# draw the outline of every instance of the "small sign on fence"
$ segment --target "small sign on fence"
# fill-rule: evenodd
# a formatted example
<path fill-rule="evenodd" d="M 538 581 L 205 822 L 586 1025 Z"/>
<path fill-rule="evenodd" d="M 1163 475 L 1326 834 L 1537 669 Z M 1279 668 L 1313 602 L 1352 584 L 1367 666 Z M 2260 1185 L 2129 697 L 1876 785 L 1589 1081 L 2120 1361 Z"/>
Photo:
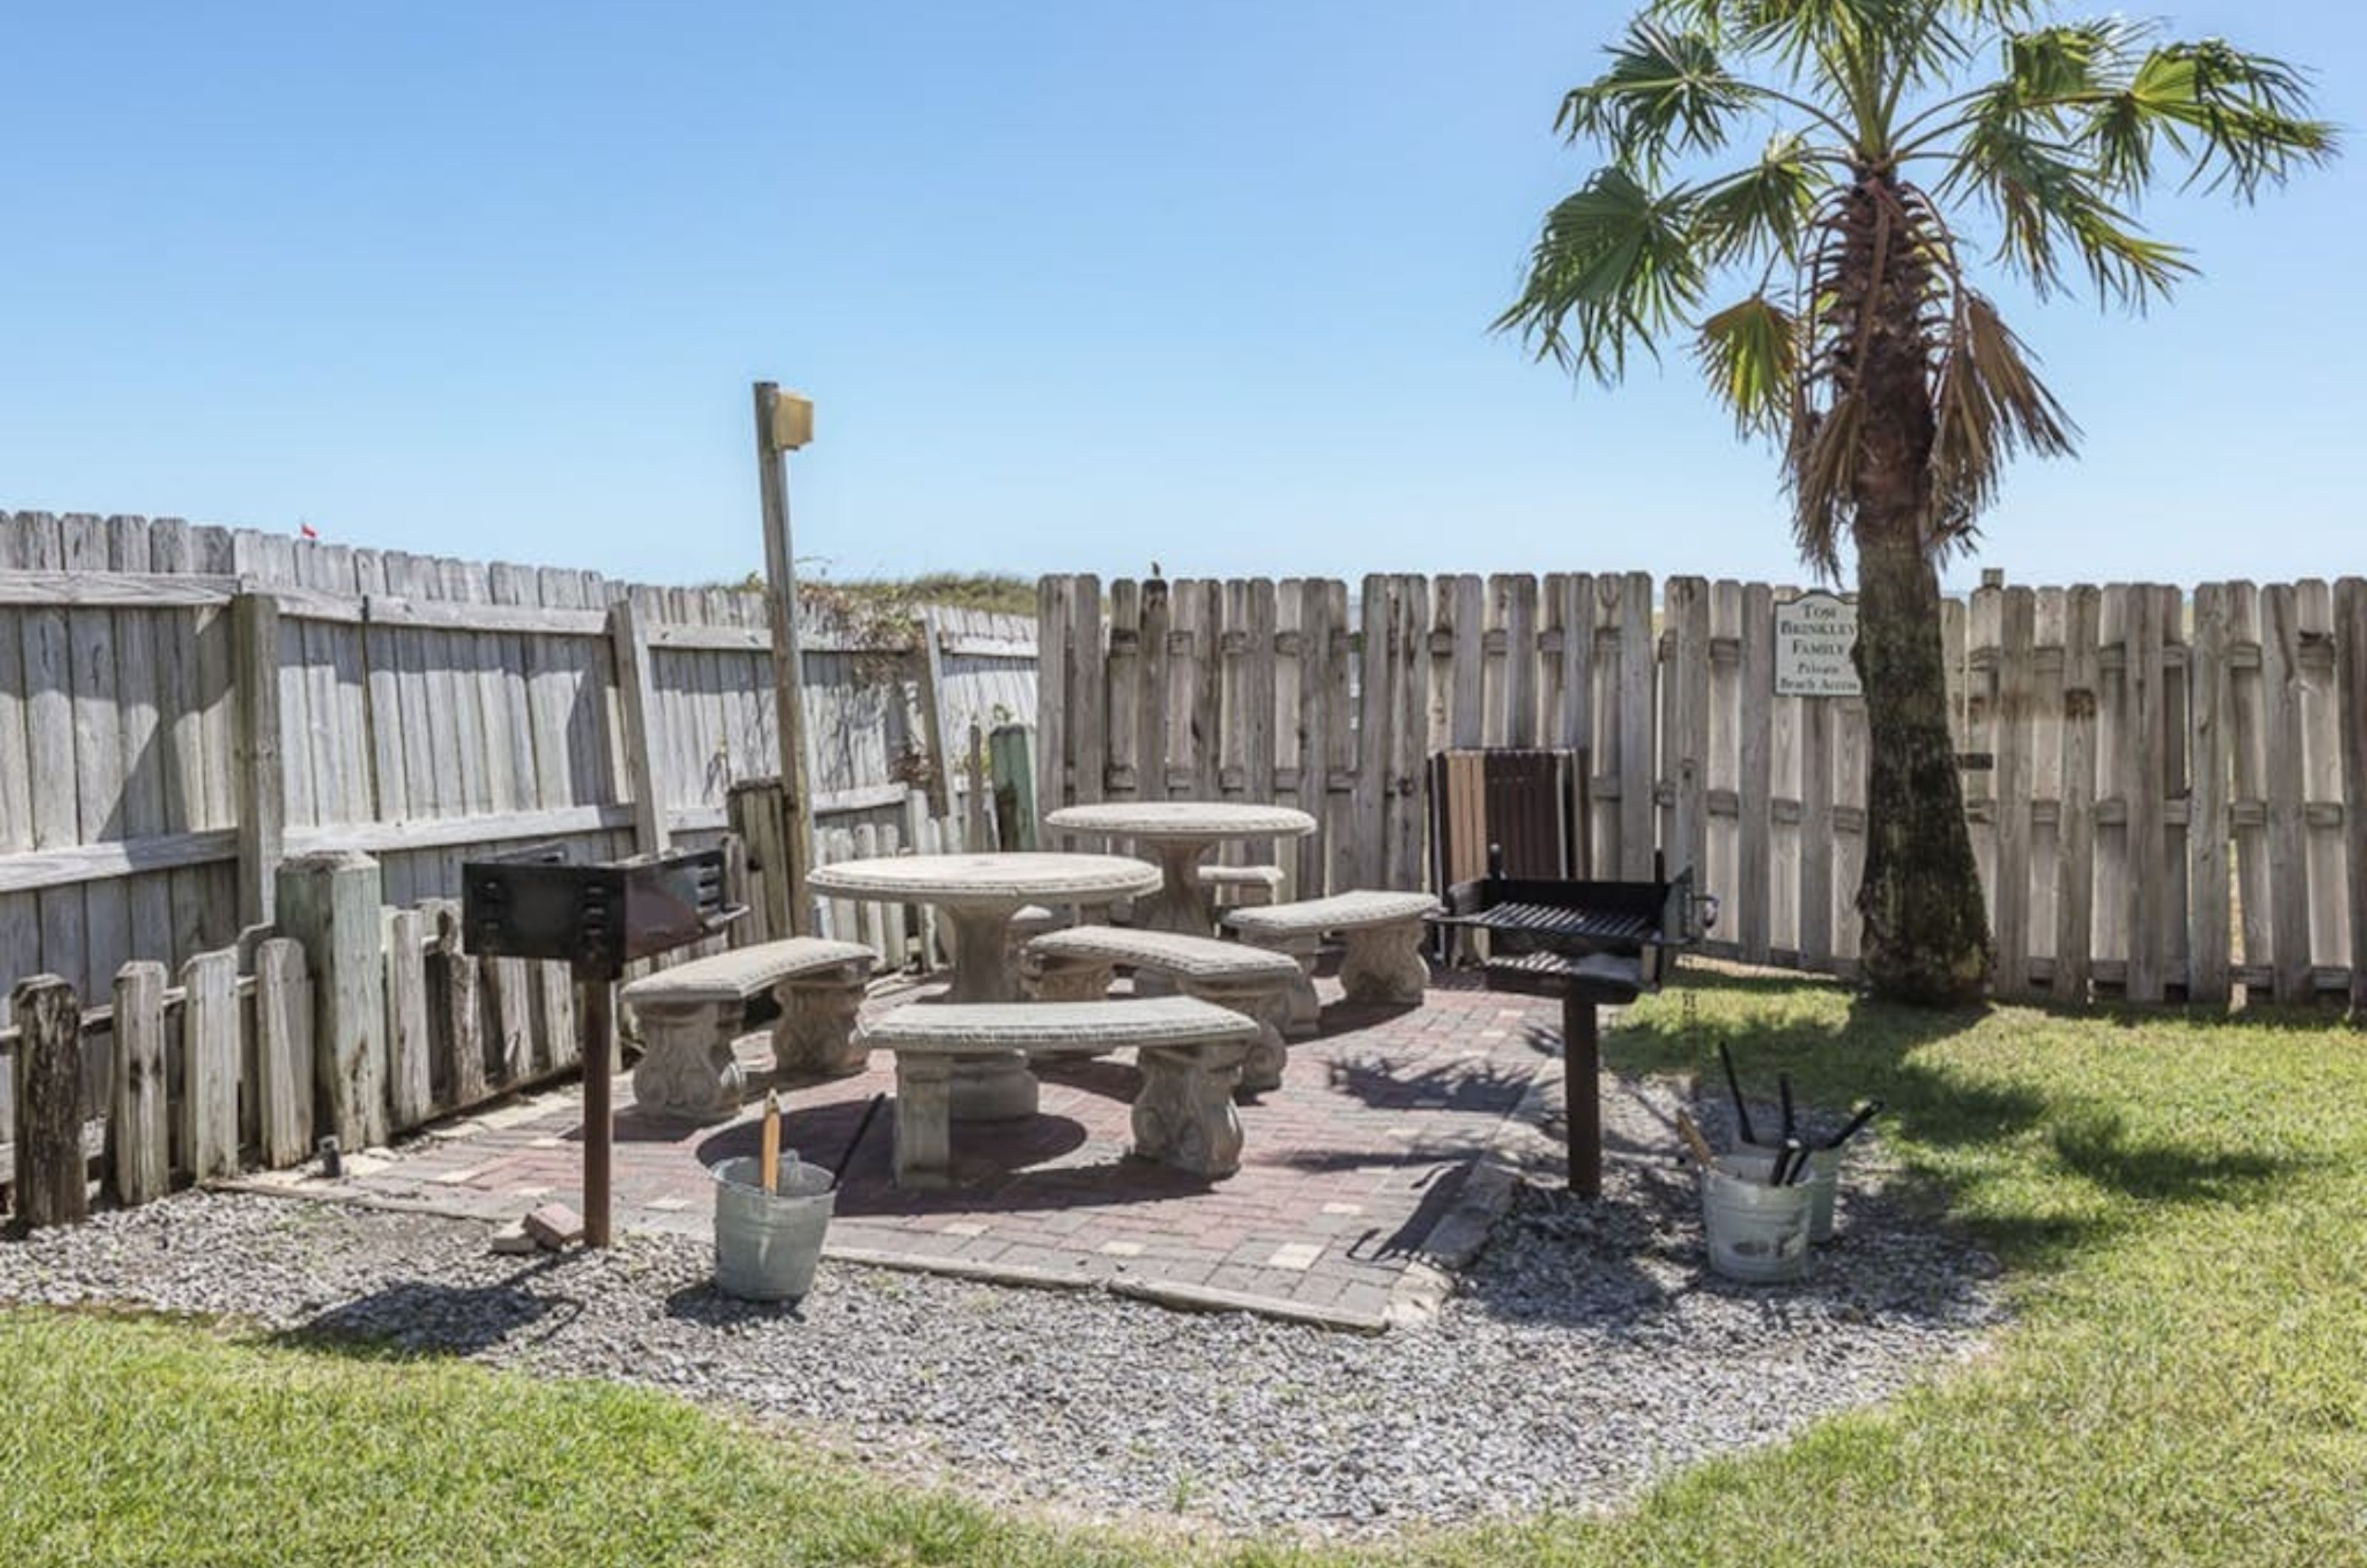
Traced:
<path fill-rule="evenodd" d="M 1857 633 L 1857 611 L 1855 604 L 1829 593 L 1813 592 L 1775 606 L 1774 694 L 1829 697 L 1862 695 L 1862 687 L 1852 658 Z"/>

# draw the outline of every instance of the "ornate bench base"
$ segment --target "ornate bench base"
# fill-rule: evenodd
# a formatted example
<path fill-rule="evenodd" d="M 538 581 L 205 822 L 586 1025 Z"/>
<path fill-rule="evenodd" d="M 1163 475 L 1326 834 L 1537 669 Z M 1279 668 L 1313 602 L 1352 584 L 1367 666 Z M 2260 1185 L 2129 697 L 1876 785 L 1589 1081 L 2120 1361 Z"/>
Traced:
<path fill-rule="evenodd" d="M 733 1053 L 733 1041 L 740 1032 L 746 1004 L 731 1001 L 677 1005 L 643 1002 L 636 1006 L 645 1053 L 631 1076 L 636 1101 L 643 1110 L 700 1122 L 725 1121 L 738 1114 L 746 1077 Z"/>
<path fill-rule="evenodd" d="M 1419 919 L 1349 930 L 1344 934 L 1346 949 L 1340 977 L 1348 1000 L 1371 1005 L 1401 1006 L 1420 1005 L 1429 979 L 1429 969 L 1420 952 L 1424 929 Z"/>
<path fill-rule="evenodd" d="M 1223 1007 L 1256 1023 L 1260 1035 L 1248 1048 L 1240 1077 L 1240 1089 L 1256 1094 L 1279 1089 L 1287 1058 L 1285 1034 L 1295 1017 L 1297 988 L 1263 980 L 1184 979 L 1180 982 L 1169 979 L 1184 996 Z M 1091 1001 L 1104 998 L 1115 977 L 1115 964 L 1096 959 L 1038 955 L 1028 958 L 1026 968 L 1036 998 L 1046 1002 Z M 1144 971 L 1137 970 L 1137 995 L 1143 994 Z"/>
<path fill-rule="evenodd" d="M 867 1053 L 855 1029 L 874 957 L 866 948 L 810 939 L 789 939 L 705 958 L 635 981 L 624 992 L 640 1028 L 644 1054 L 632 1077 L 638 1105 L 650 1111 L 701 1122 L 725 1121 L 736 1114 L 749 1084 L 732 1049 L 743 1025 L 747 997 L 769 988 L 780 1005 L 781 1016 L 772 1032 L 776 1071 L 783 1076 L 844 1076 L 861 1071 Z"/>
<path fill-rule="evenodd" d="M 1255 1030 L 1240 1014 L 1204 1000 L 1175 998 L 1003 1004 L 914 1004 L 873 1021 L 866 1029 L 873 1046 L 894 1052 L 897 1077 L 894 1170 L 899 1186 L 945 1186 L 954 1179 L 950 1134 L 958 1112 L 957 1089 L 965 1072 L 978 1064 L 1135 1048 L 1143 1077 L 1133 1112 L 1134 1153 L 1211 1179 L 1239 1168 L 1242 1134 L 1230 1100 Z"/>

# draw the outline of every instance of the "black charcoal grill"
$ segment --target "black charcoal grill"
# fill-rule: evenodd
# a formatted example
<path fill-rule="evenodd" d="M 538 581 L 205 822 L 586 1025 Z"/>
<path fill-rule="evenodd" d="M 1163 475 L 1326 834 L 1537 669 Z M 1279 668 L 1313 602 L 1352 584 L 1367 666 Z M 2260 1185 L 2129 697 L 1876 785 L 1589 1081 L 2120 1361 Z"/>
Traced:
<path fill-rule="evenodd" d="M 1501 856 L 1491 845 L 1488 876 L 1450 886 L 1444 913 L 1432 919 L 1441 927 L 1480 933 L 1478 968 L 1489 990 L 1557 996 L 1563 1000 L 1569 1184 L 1589 1198 L 1601 1194 L 1601 1108 L 1595 1094 L 1578 1091 L 1599 1077 L 1598 1004 L 1622 1004 L 1660 987 L 1678 953 L 1696 942 L 1716 919 L 1716 900 L 1695 892 L 1690 867 L 1670 879 L 1658 854 L 1650 881 L 1608 881 L 1501 876 Z"/>
<path fill-rule="evenodd" d="M 724 852 L 718 849 L 597 863 L 569 863 L 563 846 L 542 845 L 463 864 L 463 923 L 469 951 L 484 955 L 568 962 L 583 999 L 581 1028 L 584 1096 L 583 1214 L 586 1245 L 606 1247 L 611 1239 L 613 987 L 629 963 L 713 937 L 745 911 L 727 900 Z"/>

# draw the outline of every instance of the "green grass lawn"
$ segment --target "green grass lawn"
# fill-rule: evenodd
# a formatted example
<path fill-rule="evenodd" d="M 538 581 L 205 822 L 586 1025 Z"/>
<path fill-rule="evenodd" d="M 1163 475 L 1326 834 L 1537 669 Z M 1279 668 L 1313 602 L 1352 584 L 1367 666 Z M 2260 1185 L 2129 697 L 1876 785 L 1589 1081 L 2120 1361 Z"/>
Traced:
<path fill-rule="evenodd" d="M 2367 1563 L 2367 1036 L 2320 1019 L 2210 1022 L 2169 1014 L 1911 1013 L 1862 1004 L 1834 987 L 1708 976 L 1637 1008 L 1605 1051 L 1625 1071 L 1704 1068 L 1712 1040 L 1729 1037 L 1756 1078 L 1787 1068 L 1814 1102 L 1879 1093 L 1891 1104 L 1885 1145 L 1917 1189 L 2003 1258 L 2020 1318 L 1979 1364 L 1947 1370 L 1892 1404 L 1822 1423 L 1791 1444 L 1689 1471 L 1614 1519 L 1540 1519 L 1305 1562 L 1822 1564 Z M 875 1483 L 665 1397 L 595 1384 L 551 1385 L 465 1365 L 271 1347 L 201 1326 L 16 1310 L 0 1314 L 0 1557 L 26 1568 L 56 1563 L 683 1563 L 1297 1562 L 1283 1547 L 1205 1548 L 1018 1524 L 957 1500 Z"/>

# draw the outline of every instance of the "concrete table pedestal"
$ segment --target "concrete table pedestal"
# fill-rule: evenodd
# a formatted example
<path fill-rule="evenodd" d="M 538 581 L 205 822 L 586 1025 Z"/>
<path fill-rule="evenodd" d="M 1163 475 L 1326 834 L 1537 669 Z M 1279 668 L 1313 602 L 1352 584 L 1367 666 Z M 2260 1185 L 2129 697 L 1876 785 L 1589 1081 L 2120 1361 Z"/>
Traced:
<path fill-rule="evenodd" d="M 1127 856 L 1036 852 L 924 855 L 844 862 L 814 869 L 808 881 L 815 892 L 866 901 L 924 904 L 937 908 L 953 927 L 955 952 L 949 987 L 940 1000 L 949 1004 L 1019 1003 L 1024 994 L 1005 957 L 1012 918 L 1030 904 L 1105 900 L 1148 893 L 1159 884 L 1158 868 Z M 979 1053 L 947 1065 L 942 1077 L 953 1119 L 966 1122 L 1007 1120 L 1034 1115 L 1038 1108 L 1039 1086 L 1023 1054 Z"/>
<path fill-rule="evenodd" d="M 1309 814 L 1289 807 L 1233 802 L 1141 801 L 1102 803 L 1064 807 L 1048 814 L 1047 824 L 1057 830 L 1133 840 L 1159 858 L 1161 875 L 1156 897 L 1137 902 L 1136 924 L 1147 929 L 1206 938 L 1217 930 L 1216 913 L 1199 874 L 1200 862 L 1225 840 L 1298 838 L 1314 832 L 1318 824 Z"/>

